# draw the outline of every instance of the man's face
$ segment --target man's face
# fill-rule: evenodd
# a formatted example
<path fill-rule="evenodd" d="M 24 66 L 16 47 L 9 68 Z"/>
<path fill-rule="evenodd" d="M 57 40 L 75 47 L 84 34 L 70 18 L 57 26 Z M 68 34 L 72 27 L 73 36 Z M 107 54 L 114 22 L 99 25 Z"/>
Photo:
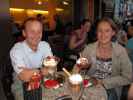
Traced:
<path fill-rule="evenodd" d="M 111 25 L 107 22 L 101 22 L 98 26 L 97 32 L 97 36 L 99 43 L 104 44 L 109 43 L 111 41 L 112 37 L 114 34 L 115 33 L 112 29 Z"/>
<path fill-rule="evenodd" d="M 37 47 L 39 42 L 41 41 L 42 35 L 42 24 L 40 22 L 36 21 L 30 21 L 26 23 L 25 28 L 23 31 L 23 35 L 25 36 L 27 43 L 31 46 L 36 46 Z"/>

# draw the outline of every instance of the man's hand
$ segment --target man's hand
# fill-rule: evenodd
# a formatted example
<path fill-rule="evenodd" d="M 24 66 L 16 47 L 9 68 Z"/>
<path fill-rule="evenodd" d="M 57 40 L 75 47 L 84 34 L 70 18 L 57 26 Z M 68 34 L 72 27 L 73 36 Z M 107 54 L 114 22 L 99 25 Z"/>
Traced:
<path fill-rule="evenodd" d="M 23 81 L 26 82 L 30 81 L 31 77 L 35 74 L 33 73 L 37 73 L 38 75 L 39 71 L 40 70 L 35 69 L 31 69 L 22 67 L 20 68 L 24 70 L 23 71 L 19 73 L 18 77 Z"/>

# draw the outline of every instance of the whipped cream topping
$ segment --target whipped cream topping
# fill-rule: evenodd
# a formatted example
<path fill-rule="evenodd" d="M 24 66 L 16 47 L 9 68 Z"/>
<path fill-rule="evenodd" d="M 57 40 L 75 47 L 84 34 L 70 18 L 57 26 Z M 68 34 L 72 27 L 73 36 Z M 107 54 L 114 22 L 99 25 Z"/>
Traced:
<path fill-rule="evenodd" d="M 79 64 L 84 63 L 88 63 L 88 59 L 86 58 L 79 58 L 76 63 Z"/>
<path fill-rule="evenodd" d="M 43 66 L 55 67 L 56 67 L 57 63 L 58 62 L 54 60 L 56 59 L 50 59 L 48 60 L 44 60 L 43 64 L 45 65 Z"/>
<path fill-rule="evenodd" d="M 82 76 L 79 74 L 74 74 L 69 77 L 69 81 L 73 84 L 80 84 L 83 80 Z"/>

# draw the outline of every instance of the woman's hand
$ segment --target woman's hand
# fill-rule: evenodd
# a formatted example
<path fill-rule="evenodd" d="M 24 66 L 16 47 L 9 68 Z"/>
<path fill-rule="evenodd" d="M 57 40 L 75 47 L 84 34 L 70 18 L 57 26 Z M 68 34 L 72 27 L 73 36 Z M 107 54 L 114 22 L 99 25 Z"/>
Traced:
<path fill-rule="evenodd" d="M 79 69 L 86 69 L 90 67 L 91 66 L 90 63 L 91 65 L 90 60 L 89 62 L 87 58 L 82 58 L 82 57 L 78 59 L 76 65 Z"/>

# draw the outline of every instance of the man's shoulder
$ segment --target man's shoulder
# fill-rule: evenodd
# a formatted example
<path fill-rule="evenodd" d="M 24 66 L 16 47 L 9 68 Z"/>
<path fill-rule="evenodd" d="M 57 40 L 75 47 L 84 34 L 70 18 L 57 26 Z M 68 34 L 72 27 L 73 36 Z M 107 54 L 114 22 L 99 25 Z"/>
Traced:
<path fill-rule="evenodd" d="M 10 52 L 18 51 L 22 51 L 21 50 L 23 47 L 23 42 L 18 42 L 15 44 L 14 45 L 11 49 Z"/>
<path fill-rule="evenodd" d="M 41 47 L 45 47 L 49 46 L 49 43 L 45 41 L 41 41 L 40 44 Z"/>
<path fill-rule="evenodd" d="M 43 55 L 48 55 L 46 56 L 52 55 L 51 47 L 50 46 L 48 42 L 42 41 L 39 43 L 39 48 L 41 53 L 43 53 Z"/>

